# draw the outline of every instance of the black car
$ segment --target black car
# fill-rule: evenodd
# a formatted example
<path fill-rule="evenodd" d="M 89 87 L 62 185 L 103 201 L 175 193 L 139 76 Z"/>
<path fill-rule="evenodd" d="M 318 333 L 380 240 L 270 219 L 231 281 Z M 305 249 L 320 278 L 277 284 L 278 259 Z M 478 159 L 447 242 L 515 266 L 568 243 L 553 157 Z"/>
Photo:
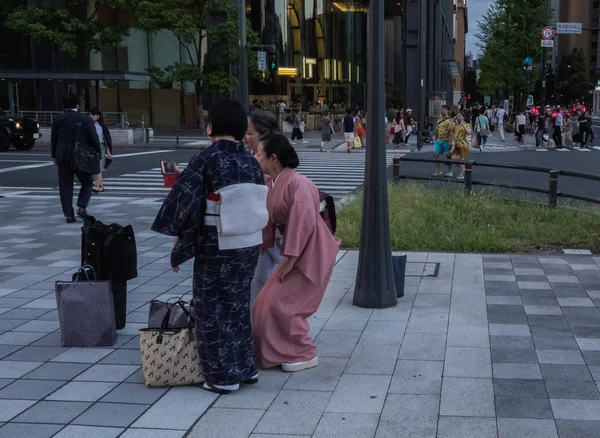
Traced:
<path fill-rule="evenodd" d="M 42 137 L 39 131 L 40 126 L 38 122 L 31 118 L 5 115 L 0 109 L 0 152 L 8 151 L 11 144 L 18 150 L 28 150 L 32 148 L 37 140 Z"/>

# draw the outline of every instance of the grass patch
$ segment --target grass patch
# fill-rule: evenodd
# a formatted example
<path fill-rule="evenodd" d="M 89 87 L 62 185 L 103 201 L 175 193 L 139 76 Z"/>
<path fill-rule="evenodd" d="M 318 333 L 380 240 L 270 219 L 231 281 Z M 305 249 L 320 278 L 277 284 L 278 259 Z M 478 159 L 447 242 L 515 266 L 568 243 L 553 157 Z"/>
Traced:
<path fill-rule="evenodd" d="M 393 250 L 471 252 L 537 252 L 556 251 L 562 248 L 585 248 L 596 252 L 600 251 L 600 208 L 573 206 L 551 209 L 547 206 L 516 200 L 509 200 L 488 194 L 476 194 L 466 197 L 462 188 L 430 187 L 412 182 L 404 182 L 397 185 L 389 184 L 389 208 L 391 245 Z M 360 240 L 362 192 L 345 204 L 338 216 L 336 234 L 342 239 L 343 248 L 358 248 Z"/>

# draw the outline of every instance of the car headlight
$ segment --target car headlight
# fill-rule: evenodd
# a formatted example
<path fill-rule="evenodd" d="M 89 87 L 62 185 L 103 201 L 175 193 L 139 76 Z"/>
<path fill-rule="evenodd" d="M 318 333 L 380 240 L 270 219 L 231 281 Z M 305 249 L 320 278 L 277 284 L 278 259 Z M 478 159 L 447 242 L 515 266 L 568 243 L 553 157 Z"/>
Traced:
<path fill-rule="evenodd" d="M 18 122 L 15 123 L 15 128 L 18 130 L 22 129 L 21 128 L 21 124 Z"/>
<path fill-rule="evenodd" d="M 38 123 L 36 123 L 37 128 L 39 131 L 40 127 L 40 124 Z"/>

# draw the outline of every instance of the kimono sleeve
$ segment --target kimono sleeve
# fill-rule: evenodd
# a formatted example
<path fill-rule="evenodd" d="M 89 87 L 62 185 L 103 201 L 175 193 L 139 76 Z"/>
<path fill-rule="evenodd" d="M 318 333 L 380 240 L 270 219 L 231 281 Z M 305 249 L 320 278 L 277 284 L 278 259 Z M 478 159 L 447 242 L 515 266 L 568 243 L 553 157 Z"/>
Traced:
<path fill-rule="evenodd" d="M 290 184 L 288 188 L 291 192 L 290 201 L 289 212 L 286 225 L 286 230 L 282 247 L 282 255 L 289 257 L 300 257 L 304 251 L 316 230 L 318 215 L 318 203 L 310 186 L 310 181 L 299 180 L 299 184 Z"/>
<path fill-rule="evenodd" d="M 190 163 L 179 177 L 169 193 L 159 211 L 151 228 L 154 231 L 165 235 L 174 236 L 179 236 L 196 228 L 201 215 L 201 211 L 205 197 L 205 186 L 202 167 L 203 160 L 197 158 Z"/>

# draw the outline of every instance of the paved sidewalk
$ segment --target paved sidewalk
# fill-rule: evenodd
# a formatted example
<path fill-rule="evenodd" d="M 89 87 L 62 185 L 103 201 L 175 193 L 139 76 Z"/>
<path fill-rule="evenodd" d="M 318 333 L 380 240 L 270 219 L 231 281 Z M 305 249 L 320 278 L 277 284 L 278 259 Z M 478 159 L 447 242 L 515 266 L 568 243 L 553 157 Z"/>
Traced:
<path fill-rule="evenodd" d="M 309 320 L 320 354 L 320 367 L 293 375 L 276 370 L 262 371 L 259 384 L 220 398 L 197 388 L 149 389 L 143 385 L 137 331 L 146 324 L 149 299 L 183 295 L 191 289 L 190 265 L 175 275 L 167 266 L 171 240 L 147 231 L 159 204 L 132 200 L 93 201 L 90 211 L 104 222 L 133 223 L 137 232 L 140 278 L 129 282 L 128 323 L 113 348 L 61 348 L 53 287 L 56 279 L 68 279 L 79 262 L 80 227 L 64 224 L 56 201 L 0 198 L 0 424 L 0 437 L 222 437 L 356 437 L 511 437 L 600 437 L 600 393 L 596 383 L 600 378 L 600 260 L 599 256 L 561 256 L 410 253 L 405 295 L 394 309 L 374 310 L 355 308 L 351 303 L 359 253 L 342 251 L 324 300 L 317 314 Z"/>

